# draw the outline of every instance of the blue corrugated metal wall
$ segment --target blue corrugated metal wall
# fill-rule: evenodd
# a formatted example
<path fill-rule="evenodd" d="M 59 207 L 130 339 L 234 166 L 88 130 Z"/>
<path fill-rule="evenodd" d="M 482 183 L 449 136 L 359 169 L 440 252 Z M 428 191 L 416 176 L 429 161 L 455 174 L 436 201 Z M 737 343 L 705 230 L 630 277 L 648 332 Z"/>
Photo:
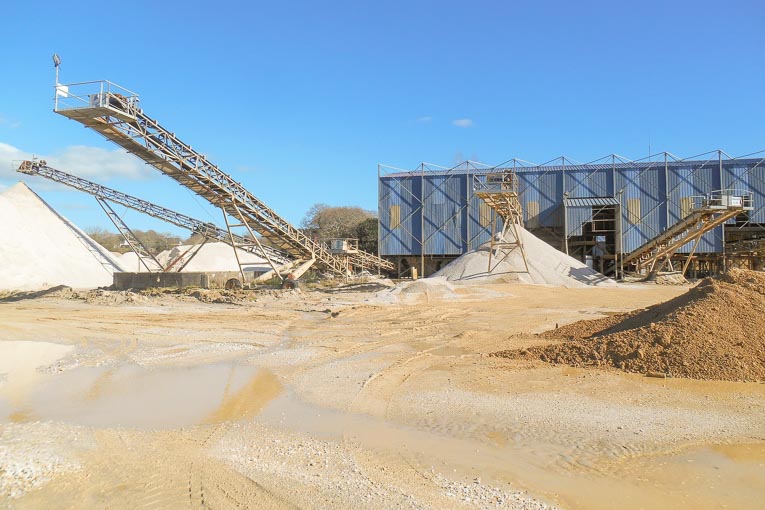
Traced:
<path fill-rule="evenodd" d="M 421 182 L 420 178 L 401 177 L 403 178 L 380 178 L 379 212 L 380 226 L 380 254 L 385 255 L 401 255 L 420 254 L 421 224 L 421 209 L 420 200 L 422 195 Z M 398 226 L 391 228 L 391 208 L 398 205 L 400 222 Z"/>
<path fill-rule="evenodd" d="M 463 173 L 454 175 L 425 175 L 424 180 L 424 234 L 425 254 L 450 255 L 458 255 L 466 251 L 466 236 L 463 226 L 463 206 L 467 200 L 465 193 L 465 181 L 466 177 Z"/>
<path fill-rule="evenodd" d="M 751 221 L 758 223 L 765 223 L 765 163 L 755 166 L 749 166 L 747 174 L 748 176 L 749 190 L 753 192 L 753 203 L 754 209 L 750 215 Z"/>
<path fill-rule="evenodd" d="M 685 164 L 681 165 L 671 165 L 668 172 L 667 197 L 670 225 L 682 219 L 682 198 L 703 195 L 711 191 L 721 189 L 719 164 L 715 163 L 708 163 L 700 165 Z M 701 239 L 696 251 L 701 253 L 722 252 L 723 238 L 722 227 L 718 227 L 704 235 Z M 689 252 L 692 246 L 690 243 L 682 247 L 679 252 Z"/>
<path fill-rule="evenodd" d="M 612 165 L 530 167 L 516 168 L 526 227 L 542 226 L 563 229 L 563 194 L 566 190 L 571 198 L 600 197 L 618 197 L 618 191 L 623 189 L 621 219 L 623 230 L 623 252 L 632 251 L 680 219 L 683 212 L 683 198 L 703 194 L 726 187 L 742 188 L 753 192 L 755 209 L 750 216 L 752 222 L 765 223 L 765 163 L 761 160 L 723 160 L 722 179 L 718 160 L 672 162 L 666 162 L 620 163 Z M 489 240 L 491 227 L 481 224 L 481 200 L 473 195 L 473 179 L 482 180 L 483 176 L 468 169 L 458 173 L 430 172 L 381 176 L 379 189 L 380 251 L 381 255 L 420 255 L 420 239 L 425 239 L 425 255 L 459 255 Z M 701 253 L 722 251 L 723 240 L 722 227 L 704 236 L 697 250 Z M 569 208 L 569 235 L 577 235 L 590 213 L 587 208 Z M 395 228 L 390 228 L 390 208 L 395 205 L 400 207 L 401 224 Z M 631 199 L 639 201 L 639 221 L 631 224 L 628 203 Z M 424 198 L 424 231 L 421 203 Z"/>
<path fill-rule="evenodd" d="M 563 179 L 562 172 L 553 170 L 538 169 L 530 170 L 522 169 L 517 172 L 519 187 L 519 194 L 527 225 L 534 220 L 528 216 L 529 211 L 537 210 L 536 224 L 540 226 L 555 227 L 562 225 L 562 198 L 563 190 L 562 185 Z M 533 202 L 537 203 L 534 208 L 529 205 Z"/>
<path fill-rule="evenodd" d="M 471 199 L 467 211 L 466 237 L 468 240 L 466 251 L 472 250 L 489 241 L 491 236 L 491 228 L 490 224 L 482 225 L 480 211 L 482 200 L 473 194 L 474 181 L 481 183 L 485 182 L 485 175 L 474 175 L 472 174 L 467 176 L 469 185 Z M 501 228 L 501 220 L 496 224 Z"/>

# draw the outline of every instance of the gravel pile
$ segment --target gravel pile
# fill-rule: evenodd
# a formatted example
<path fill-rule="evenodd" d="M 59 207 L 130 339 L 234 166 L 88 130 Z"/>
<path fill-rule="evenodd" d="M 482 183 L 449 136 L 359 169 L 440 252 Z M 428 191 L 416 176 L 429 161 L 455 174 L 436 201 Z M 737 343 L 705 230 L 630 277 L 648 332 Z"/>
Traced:
<path fill-rule="evenodd" d="M 765 273 L 743 270 L 732 270 L 728 275 L 715 279 L 707 279 L 682 296 L 644 310 L 592 321 L 583 321 L 546 332 L 542 337 L 567 340 L 561 343 L 520 350 L 496 352 L 494 356 L 510 358 L 539 359 L 546 362 L 582 367 L 614 367 L 630 372 L 688 378 L 737 381 L 765 381 Z"/>
<path fill-rule="evenodd" d="M 520 250 L 516 248 L 505 257 L 505 253 L 501 252 L 493 257 L 491 262 L 492 270 L 489 272 L 489 259 L 490 243 L 486 243 L 478 248 L 461 256 L 433 275 L 451 281 L 463 281 L 492 279 L 511 282 L 516 281 L 521 283 L 565 287 L 608 286 L 617 285 L 614 281 L 589 268 L 583 263 L 549 245 L 526 230 L 521 228 L 521 236 L 528 265 L 528 272 Z"/>

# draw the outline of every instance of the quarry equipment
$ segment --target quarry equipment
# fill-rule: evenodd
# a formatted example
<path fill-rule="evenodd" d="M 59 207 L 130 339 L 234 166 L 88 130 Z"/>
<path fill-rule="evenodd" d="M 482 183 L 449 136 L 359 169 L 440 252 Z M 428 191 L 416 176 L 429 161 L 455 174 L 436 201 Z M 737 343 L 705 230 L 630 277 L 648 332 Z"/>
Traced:
<path fill-rule="evenodd" d="M 338 275 L 347 275 L 357 270 L 373 269 L 389 272 L 395 268 L 391 262 L 371 254 L 362 252 L 343 257 L 333 254 L 326 244 L 312 239 L 280 216 L 229 175 L 207 160 L 207 158 L 143 112 L 139 105 L 139 95 L 107 81 L 96 81 L 64 85 L 57 82 L 54 111 L 96 131 L 194 192 L 222 210 L 229 232 L 236 227 L 245 227 L 253 240 L 257 231 L 273 246 L 295 258 L 315 261 L 318 266 Z M 229 223 L 229 216 L 234 219 L 235 224 Z"/>
<path fill-rule="evenodd" d="M 706 195 L 689 197 L 694 201 L 690 213 L 669 228 L 624 257 L 622 265 L 633 265 L 638 274 L 654 274 L 668 265 L 671 267 L 671 257 L 683 246 L 692 242 L 693 245 L 682 268 L 682 275 L 686 271 L 701 238 L 705 233 L 741 214 L 753 210 L 753 196 L 750 191 L 731 189 L 713 191 Z"/>
<path fill-rule="evenodd" d="M 38 175 L 73 188 L 93 195 L 106 210 L 110 211 L 109 216 L 142 261 L 143 265 L 150 271 L 160 268 L 164 271 L 174 270 L 179 271 L 193 258 L 202 244 L 188 250 L 162 268 L 161 264 L 152 256 L 148 256 L 156 265 L 155 267 L 146 260 L 146 256 L 136 250 L 136 247 L 148 254 L 148 250 L 142 245 L 107 202 L 118 204 L 167 222 L 200 235 L 207 241 L 219 241 L 255 254 L 280 265 L 289 264 L 293 262 L 286 254 L 269 247 L 255 245 L 251 241 L 234 235 L 233 240 L 229 231 L 220 228 L 209 222 L 205 222 L 90 181 L 50 167 L 43 161 L 31 161 L 27 160 L 20 163 L 17 171 L 29 175 Z M 278 271 L 269 275 L 274 277 Z M 126 237 L 125 232 L 130 233 Z"/>
<path fill-rule="evenodd" d="M 518 249 L 522 256 L 526 272 L 528 272 L 528 264 L 521 236 L 523 218 L 521 205 L 518 195 L 518 187 L 515 173 L 505 168 L 502 172 L 486 174 L 484 181 L 474 176 L 474 187 L 475 195 L 481 199 L 491 209 L 494 216 L 491 220 L 491 235 L 488 266 L 488 272 L 491 273 L 513 250 Z M 492 266 L 492 259 L 500 252 L 504 252 L 503 256 Z M 500 217 L 502 221 L 502 226 L 500 230 L 497 224 Z M 499 229 L 499 237 L 495 234 Z"/>

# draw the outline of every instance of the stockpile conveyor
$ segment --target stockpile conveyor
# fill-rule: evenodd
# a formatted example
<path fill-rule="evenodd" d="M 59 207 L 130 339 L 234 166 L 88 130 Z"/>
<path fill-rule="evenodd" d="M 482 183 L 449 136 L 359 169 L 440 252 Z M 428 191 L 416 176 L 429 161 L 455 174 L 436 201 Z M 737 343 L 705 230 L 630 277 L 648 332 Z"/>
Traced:
<path fill-rule="evenodd" d="M 366 268 L 393 271 L 393 263 L 371 254 L 361 252 L 345 256 L 334 255 L 326 244 L 314 240 L 282 218 L 230 176 L 219 169 L 202 155 L 144 113 L 140 107 L 138 95 L 107 81 L 97 81 L 65 85 L 57 84 L 54 111 L 96 131 L 196 193 L 240 223 L 232 226 L 245 226 L 252 236 L 257 231 L 273 246 L 299 259 L 314 259 L 316 264 L 339 275 L 347 275 L 354 269 Z"/>
<path fill-rule="evenodd" d="M 648 272 L 650 274 L 661 270 L 666 264 L 671 263 L 671 258 L 677 251 L 688 243 L 694 242 L 682 269 L 684 274 L 703 235 L 733 218 L 747 211 L 753 210 L 752 192 L 740 190 L 727 189 L 713 192 L 707 195 L 690 197 L 694 200 L 694 206 L 688 214 L 666 230 L 625 256 L 622 262 L 625 265 L 633 265 L 638 273 Z"/>
<path fill-rule="evenodd" d="M 17 171 L 30 175 L 38 175 L 92 195 L 103 205 L 113 212 L 107 201 L 124 206 L 201 235 L 206 240 L 222 242 L 265 258 L 275 264 L 283 265 L 291 262 L 290 258 L 278 251 L 267 246 L 258 246 L 243 237 L 233 234 L 233 240 L 229 231 L 218 227 L 209 222 L 205 222 L 90 181 L 50 167 L 43 161 L 22 161 Z M 145 250 L 136 239 L 136 247 L 128 241 L 142 260 L 144 256 L 141 252 Z M 150 257 L 157 266 L 161 267 L 154 257 L 147 253 L 146 257 Z M 151 271 L 150 266 L 143 264 Z M 165 270 L 172 269 L 168 266 Z"/>

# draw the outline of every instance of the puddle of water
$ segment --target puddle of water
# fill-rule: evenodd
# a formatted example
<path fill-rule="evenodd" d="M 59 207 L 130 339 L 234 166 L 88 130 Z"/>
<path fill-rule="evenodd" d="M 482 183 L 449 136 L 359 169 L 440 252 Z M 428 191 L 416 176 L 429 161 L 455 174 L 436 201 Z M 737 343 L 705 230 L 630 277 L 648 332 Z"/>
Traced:
<path fill-rule="evenodd" d="M 7 395 L 24 390 L 30 386 L 43 375 L 37 371 L 38 367 L 43 367 L 51 364 L 73 350 L 75 346 L 58 344 L 50 342 L 18 341 L 1 341 L 0 346 L 0 373 L 5 375 L 1 390 Z"/>
<path fill-rule="evenodd" d="M 233 364 L 222 364 L 154 369 L 128 364 L 115 367 L 83 367 L 56 374 L 39 374 L 24 394 L 12 400 L 0 397 L 0 420 L 11 421 L 50 420 L 103 427 L 168 428 L 246 418 L 253 416 L 282 389 L 278 380 L 272 373 L 252 367 Z"/>
<path fill-rule="evenodd" d="M 0 346 L 0 417 L 7 416 L 13 421 L 25 421 L 26 413 L 15 410 L 29 395 L 38 382 L 45 379 L 47 374 L 40 372 L 38 368 L 50 365 L 73 350 L 74 346 L 58 344 L 49 342 L 17 341 L 1 341 Z"/>

